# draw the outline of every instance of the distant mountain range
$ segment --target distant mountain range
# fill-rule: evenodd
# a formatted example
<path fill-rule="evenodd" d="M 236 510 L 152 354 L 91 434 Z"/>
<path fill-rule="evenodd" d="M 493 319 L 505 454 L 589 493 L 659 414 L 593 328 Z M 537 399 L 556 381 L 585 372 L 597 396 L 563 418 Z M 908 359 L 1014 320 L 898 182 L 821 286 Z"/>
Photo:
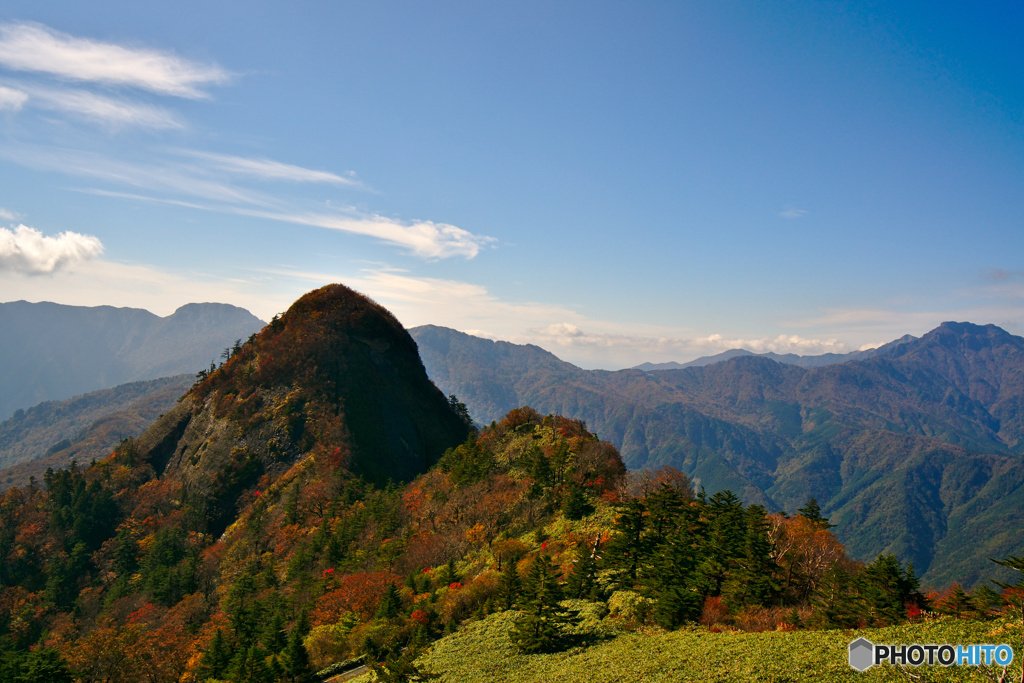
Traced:
<path fill-rule="evenodd" d="M 808 368 L 748 353 L 702 366 L 647 372 L 634 369 L 614 372 L 582 370 L 537 347 L 488 340 L 430 325 L 411 330 L 429 375 L 445 393 L 457 394 L 478 422 L 489 423 L 514 407 L 527 404 L 543 413 L 558 413 L 584 419 L 590 429 L 620 448 L 628 468 L 677 466 L 710 491 L 731 488 L 749 501 L 792 512 L 813 496 L 818 500 L 852 555 L 866 560 L 886 551 L 913 562 L 928 583 L 941 584 L 956 580 L 973 583 L 994 574 L 988 558 L 1021 552 L 1024 534 L 1024 340 L 990 324 L 947 323 L 919 338 L 905 337 L 855 359 Z"/>
<path fill-rule="evenodd" d="M 47 401 L 26 410 L 19 410 L 14 417 L 0 423 L 0 492 L 12 485 L 25 485 L 33 475 L 40 482 L 47 467 L 57 468 L 66 467 L 74 460 L 81 464 L 108 456 L 122 439 L 139 435 L 163 414 L 170 411 L 196 380 L 190 373 L 160 379 L 134 382 L 82 395 L 62 401 Z"/>
<path fill-rule="evenodd" d="M 152 379 L 185 373 L 194 374 L 219 358 L 225 348 L 259 331 L 265 324 L 244 309 L 225 304 L 201 303 L 184 305 L 168 317 L 160 317 L 145 310 L 105 306 L 85 307 L 18 301 L 0 305 L 0 420 L 8 418 L 15 411 L 49 400 L 58 400 L 134 381 Z"/>
<path fill-rule="evenodd" d="M 777 354 L 773 352 L 767 352 L 759 354 L 743 349 L 732 349 L 721 353 L 710 356 L 704 356 L 685 363 L 680 363 L 673 361 L 661 363 L 654 363 L 646 362 L 631 368 L 645 372 L 684 369 L 690 367 L 703 367 L 742 356 L 756 356 L 769 359 L 781 363 L 807 368 L 813 368 L 842 363 L 854 360 L 864 360 L 875 355 L 880 349 L 870 349 L 855 351 L 843 354 L 831 353 L 816 355 L 803 356 L 795 354 Z M 909 336 L 897 341 L 905 341 Z"/>

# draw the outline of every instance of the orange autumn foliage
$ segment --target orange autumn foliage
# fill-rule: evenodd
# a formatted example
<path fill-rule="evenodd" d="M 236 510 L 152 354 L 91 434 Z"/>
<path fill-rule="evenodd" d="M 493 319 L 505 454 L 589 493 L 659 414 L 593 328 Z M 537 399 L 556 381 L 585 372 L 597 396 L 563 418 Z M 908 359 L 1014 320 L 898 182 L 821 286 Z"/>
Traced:
<path fill-rule="evenodd" d="M 385 591 L 391 584 L 400 584 L 402 577 L 386 572 L 372 572 L 347 575 L 338 582 L 338 587 L 317 599 L 315 607 L 310 615 L 312 626 L 336 623 L 345 612 L 355 612 L 364 620 L 371 619 Z"/>

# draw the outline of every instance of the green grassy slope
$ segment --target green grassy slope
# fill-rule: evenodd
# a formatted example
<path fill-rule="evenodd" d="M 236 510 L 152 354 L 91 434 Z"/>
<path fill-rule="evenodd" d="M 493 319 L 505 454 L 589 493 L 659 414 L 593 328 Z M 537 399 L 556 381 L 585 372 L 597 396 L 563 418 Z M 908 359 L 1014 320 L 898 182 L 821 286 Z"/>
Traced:
<path fill-rule="evenodd" d="M 437 642 L 419 662 L 425 669 L 443 675 L 442 680 L 463 683 L 620 683 L 669 681 L 720 682 L 734 681 L 753 682 L 818 681 L 822 682 L 907 680 L 890 666 L 873 667 L 860 674 L 847 664 L 847 645 L 862 636 L 875 643 L 952 643 L 1008 643 L 1017 654 L 1011 669 L 1020 680 L 1021 624 L 1004 621 L 977 622 L 947 618 L 895 627 L 849 631 L 813 631 L 745 633 L 711 633 L 706 630 L 667 632 L 622 632 L 594 645 L 553 654 L 521 655 L 510 642 L 507 634 L 515 615 L 514 611 L 495 614 Z M 932 682 L 987 680 L 981 671 L 970 667 L 932 667 L 910 668 Z"/>

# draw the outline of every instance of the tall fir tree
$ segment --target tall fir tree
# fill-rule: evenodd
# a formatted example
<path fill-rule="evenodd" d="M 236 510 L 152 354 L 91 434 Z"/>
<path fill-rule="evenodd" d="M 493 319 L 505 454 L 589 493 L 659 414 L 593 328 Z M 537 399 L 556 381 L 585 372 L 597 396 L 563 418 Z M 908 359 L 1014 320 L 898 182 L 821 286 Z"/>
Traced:
<path fill-rule="evenodd" d="M 535 653 L 556 651 L 562 645 L 564 638 L 564 627 L 573 621 L 576 615 L 560 605 L 563 595 L 557 579 L 556 572 L 547 556 L 539 555 L 534 561 L 529 572 L 520 606 L 523 613 L 514 623 L 510 635 L 512 641 L 522 653 Z"/>
<path fill-rule="evenodd" d="M 585 598 L 592 598 L 597 586 L 597 555 L 600 545 L 600 538 L 596 538 L 593 547 L 586 541 L 580 542 L 575 550 L 573 565 L 565 585 L 565 593 L 568 597 L 580 599 Z"/>
<path fill-rule="evenodd" d="M 498 593 L 498 606 L 504 610 L 509 610 L 514 608 L 522 592 L 523 585 L 515 561 L 508 561 L 502 573 Z"/>
<path fill-rule="evenodd" d="M 646 505 L 640 500 L 634 499 L 625 504 L 620 510 L 615 522 L 614 533 L 606 546 L 605 557 L 605 565 L 614 570 L 616 584 L 622 589 L 632 589 L 636 584 L 642 564 L 647 558 L 647 544 L 645 534 L 646 525 L 645 521 Z"/>

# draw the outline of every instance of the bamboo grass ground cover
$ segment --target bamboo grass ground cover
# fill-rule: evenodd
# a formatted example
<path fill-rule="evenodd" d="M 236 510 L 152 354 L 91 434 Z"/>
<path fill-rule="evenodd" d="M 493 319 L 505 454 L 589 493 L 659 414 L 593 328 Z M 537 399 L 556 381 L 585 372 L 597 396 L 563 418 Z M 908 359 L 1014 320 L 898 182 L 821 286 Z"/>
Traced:
<path fill-rule="evenodd" d="M 606 620 L 596 632 L 593 644 L 551 654 L 521 655 L 511 643 L 508 634 L 517 612 L 502 612 L 467 625 L 457 633 L 438 641 L 418 662 L 427 670 L 443 675 L 441 680 L 451 683 L 633 683 L 693 681 L 703 683 L 736 681 L 781 683 L 790 681 L 857 682 L 908 680 L 891 666 L 875 666 L 862 673 L 847 665 L 847 644 L 862 636 L 875 643 L 902 644 L 938 644 L 1008 643 L 1016 652 L 1009 680 L 1020 680 L 1022 649 L 1020 623 L 1006 620 L 972 621 L 944 618 L 880 629 L 746 633 L 712 633 L 702 628 L 665 633 L 659 630 L 620 632 Z M 908 667 L 910 671 L 934 682 L 996 680 L 973 667 Z"/>

